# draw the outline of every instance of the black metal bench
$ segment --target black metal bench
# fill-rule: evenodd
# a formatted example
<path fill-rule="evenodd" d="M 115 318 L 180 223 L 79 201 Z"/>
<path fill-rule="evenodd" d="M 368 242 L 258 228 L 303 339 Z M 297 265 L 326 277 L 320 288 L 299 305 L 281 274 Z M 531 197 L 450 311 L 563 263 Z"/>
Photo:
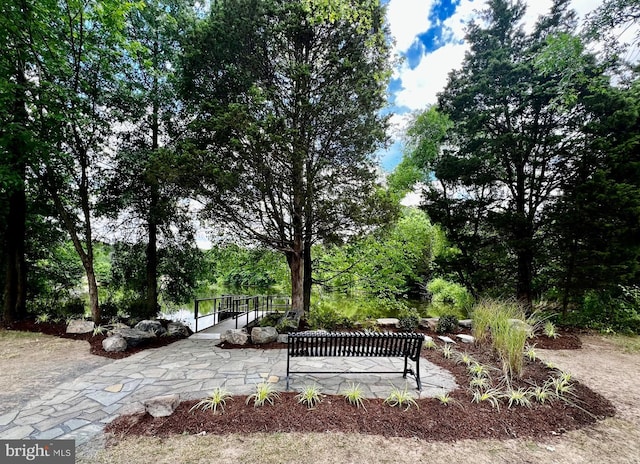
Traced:
<path fill-rule="evenodd" d="M 377 374 L 392 373 L 402 373 L 404 379 L 408 373 L 415 377 L 418 388 L 421 392 L 421 385 L 419 364 L 421 348 L 424 339 L 423 335 L 415 333 L 369 332 L 341 332 L 307 331 L 288 334 L 287 367 L 286 388 L 289 389 L 290 374 L 330 374 L 339 373 L 356 374 L 371 373 Z M 404 371 L 399 371 L 321 371 L 294 371 L 290 369 L 290 359 L 297 357 L 404 357 Z M 408 360 L 415 362 L 415 371 L 409 367 Z"/>

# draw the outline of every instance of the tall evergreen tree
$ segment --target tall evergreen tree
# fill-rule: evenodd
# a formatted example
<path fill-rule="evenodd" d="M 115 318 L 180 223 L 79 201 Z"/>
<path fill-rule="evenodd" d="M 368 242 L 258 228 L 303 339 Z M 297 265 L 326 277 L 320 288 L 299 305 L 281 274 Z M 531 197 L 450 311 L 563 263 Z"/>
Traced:
<path fill-rule="evenodd" d="M 188 192 L 173 141 L 179 125 L 178 116 L 180 108 L 175 89 L 174 74 L 177 68 L 181 37 L 193 24 L 193 2 L 185 0 L 153 0 L 145 3 L 144 8 L 132 10 L 127 19 L 125 34 L 129 45 L 124 56 L 126 70 L 119 82 L 119 98 L 116 102 L 124 129 L 119 133 L 120 145 L 114 158 L 114 166 L 102 190 L 101 213 L 114 218 L 121 218 L 114 227 L 129 240 L 146 242 L 144 266 L 146 278 L 138 291 L 143 294 L 146 305 L 145 313 L 150 317 L 158 312 L 159 272 L 163 252 L 176 247 L 195 247 L 192 221 L 184 200 Z"/>
<path fill-rule="evenodd" d="M 575 14 L 568 8 L 569 0 L 556 0 L 548 15 L 541 17 L 532 33 L 526 34 L 521 25 L 526 6 L 521 1 L 491 0 L 482 15 L 482 24 L 472 23 L 467 34 L 470 50 L 465 59 L 461 70 L 451 74 L 447 86 L 439 97 L 439 107 L 452 120 L 454 137 L 433 168 L 441 188 L 431 190 L 427 207 L 431 216 L 451 219 L 445 225 L 448 233 L 463 233 L 475 247 L 462 252 L 471 257 L 479 248 L 494 253 L 502 249 L 503 276 L 491 276 L 496 281 L 513 274 L 515 293 L 520 300 L 530 304 L 533 297 L 537 257 L 542 249 L 548 208 L 558 195 L 564 178 L 584 147 L 584 142 L 578 135 L 587 115 L 579 104 L 567 109 L 561 105 L 563 93 L 570 91 L 580 95 L 583 89 L 573 89 L 572 85 L 585 85 L 585 81 L 564 81 L 563 76 L 540 73 L 535 64 L 548 39 L 561 34 L 571 34 L 575 27 Z"/>
<path fill-rule="evenodd" d="M 207 204 L 206 214 L 223 227 L 284 253 L 291 271 L 293 309 L 301 313 L 308 304 L 311 282 L 311 245 L 318 240 L 334 240 L 359 231 L 379 213 L 380 196 L 376 190 L 376 175 L 371 154 L 385 139 L 385 118 L 378 113 L 385 103 L 385 85 L 389 75 L 388 44 L 383 24 L 383 10 L 378 1 L 320 1 L 242 0 L 213 3 L 211 16 L 189 46 L 185 66 L 185 94 L 198 109 L 192 128 L 205 180 L 201 196 Z"/>

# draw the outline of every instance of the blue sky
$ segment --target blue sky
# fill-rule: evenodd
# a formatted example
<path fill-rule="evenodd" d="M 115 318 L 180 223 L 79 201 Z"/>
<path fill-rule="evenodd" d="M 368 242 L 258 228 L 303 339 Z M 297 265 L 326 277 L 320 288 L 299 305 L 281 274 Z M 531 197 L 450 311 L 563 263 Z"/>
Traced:
<path fill-rule="evenodd" d="M 436 102 L 436 96 L 445 86 L 449 72 L 460 67 L 467 47 L 464 41 L 465 25 L 477 15 L 476 11 L 485 9 L 485 0 L 387 0 L 387 18 L 391 32 L 395 39 L 394 54 L 404 59 L 396 68 L 389 87 L 389 98 L 390 110 L 393 114 L 391 132 L 393 143 L 390 148 L 379 153 L 381 167 L 389 173 L 400 161 L 402 154 L 401 138 L 410 112 L 421 110 Z M 524 22 L 526 27 L 532 27 L 539 16 L 546 13 L 552 4 L 552 0 L 527 0 L 528 7 Z M 581 18 L 601 4 L 601 0 L 572 0 L 572 6 Z"/>

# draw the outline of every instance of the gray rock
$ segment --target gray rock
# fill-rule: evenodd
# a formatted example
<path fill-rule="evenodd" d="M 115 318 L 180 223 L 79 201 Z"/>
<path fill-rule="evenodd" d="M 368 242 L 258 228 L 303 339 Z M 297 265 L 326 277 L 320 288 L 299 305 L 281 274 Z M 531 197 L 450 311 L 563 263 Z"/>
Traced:
<path fill-rule="evenodd" d="M 237 345 L 244 345 L 248 343 L 249 336 L 245 329 L 230 329 L 221 334 L 221 341 L 226 342 Z"/>
<path fill-rule="evenodd" d="M 464 334 L 458 334 L 457 333 L 456 338 L 460 339 L 463 343 L 467 343 L 471 344 L 475 342 L 475 338 L 473 336 Z"/>
<path fill-rule="evenodd" d="M 129 403 L 122 406 L 117 412 L 122 415 L 144 414 L 146 411 L 145 405 L 140 402 L 132 402 L 134 403 Z"/>
<path fill-rule="evenodd" d="M 108 352 L 122 352 L 126 350 L 128 345 L 126 340 L 120 335 L 111 335 L 103 340 L 102 343 L 103 349 Z"/>
<path fill-rule="evenodd" d="M 459 326 L 463 328 L 470 329 L 472 328 L 472 319 L 464 319 L 458 321 Z"/>
<path fill-rule="evenodd" d="M 146 412 L 155 417 L 166 417 L 171 415 L 179 405 L 180 399 L 179 394 L 159 396 L 150 399 L 143 402 Z"/>
<path fill-rule="evenodd" d="M 129 326 L 125 324 L 120 322 L 115 322 L 117 323 L 111 324 L 108 327 L 107 335 L 110 336 L 114 334 L 114 331 L 118 329 L 129 328 Z"/>
<path fill-rule="evenodd" d="M 399 319 L 395 318 L 380 318 L 376 320 L 376 321 L 379 326 L 391 326 L 396 327 L 399 323 Z"/>
<path fill-rule="evenodd" d="M 447 343 L 456 344 L 456 342 L 452 339 L 450 337 L 446 336 L 439 335 L 438 338 L 439 339 L 444 342 Z"/>
<path fill-rule="evenodd" d="M 129 346 L 133 347 L 138 346 L 156 338 L 156 336 L 152 333 L 140 330 L 133 328 L 121 328 L 113 331 L 114 335 L 121 335 L 126 341 Z"/>
<path fill-rule="evenodd" d="M 189 337 L 190 333 L 188 328 L 180 322 L 169 322 L 167 326 L 167 334 L 171 336 L 182 337 L 184 338 Z"/>
<path fill-rule="evenodd" d="M 152 333 L 158 336 L 165 334 L 166 330 L 159 321 L 155 320 L 144 320 L 137 323 L 134 327 L 134 329 Z"/>
<path fill-rule="evenodd" d="M 277 340 L 279 343 L 283 343 L 287 344 L 288 342 L 288 334 L 279 334 Z"/>
<path fill-rule="evenodd" d="M 277 330 L 273 327 L 268 326 L 266 327 L 254 327 L 251 332 L 251 338 L 253 343 L 257 344 L 261 344 L 273 342 L 278 339 L 278 334 Z"/>
<path fill-rule="evenodd" d="M 88 321 L 80 319 L 72 320 L 67 324 L 66 333 L 75 334 L 81 334 L 90 333 L 94 331 L 95 325 L 93 321 Z"/>
<path fill-rule="evenodd" d="M 434 331 L 436 330 L 439 319 L 440 318 L 422 318 L 419 322 L 419 327 L 426 329 L 428 329 Z"/>

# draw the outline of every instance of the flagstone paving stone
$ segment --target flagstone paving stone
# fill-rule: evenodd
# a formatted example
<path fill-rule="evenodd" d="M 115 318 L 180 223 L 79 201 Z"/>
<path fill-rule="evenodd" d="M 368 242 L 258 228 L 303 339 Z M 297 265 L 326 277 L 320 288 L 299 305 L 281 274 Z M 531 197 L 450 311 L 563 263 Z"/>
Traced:
<path fill-rule="evenodd" d="M 122 413 L 140 412 L 143 401 L 155 396 L 177 393 L 183 399 L 197 399 L 207 396 L 216 387 L 223 386 L 233 394 L 244 395 L 254 393 L 256 384 L 266 381 L 274 385 L 277 390 L 284 391 L 286 379 L 286 350 L 242 349 L 226 350 L 215 347 L 213 340 L 195 338 L 183 340 L 161 348 L 146 350 L 101 366 L 74 379 L 63 382 L 16 410 L 7 412 L 0 416 L 0 439 L 74 439 L 78 447 L 92 440 L 99 442 L 105 425 Z M 338 394 L 353 383 L 359 384 L 366 397 L 386 398 L 392 386 L 415 391 L 415 380 L 403 378 L 397 374 L 327 374 L 296 374 L 291 376 L 291 391 L 316 383 L 325 394 Z M 402 370 L 403 360 L 379 358 L 295 358 L 297 370 L 339 371 L 386 370 Z M 420 368 L 424 387 L 421 397 L 436 395 L 457 387 L 451 374 L 422 359 Z"/>

